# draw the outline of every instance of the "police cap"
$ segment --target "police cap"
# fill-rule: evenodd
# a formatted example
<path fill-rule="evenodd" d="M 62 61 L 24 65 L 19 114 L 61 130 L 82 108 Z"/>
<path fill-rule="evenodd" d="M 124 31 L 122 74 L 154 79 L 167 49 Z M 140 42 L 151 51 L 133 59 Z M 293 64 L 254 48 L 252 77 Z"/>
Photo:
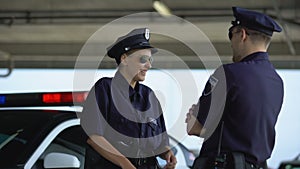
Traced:
<path fill-rule="evenodd" d="M 150 36 L 150 30 L 147 28 L 139 28 L 133 30 L 124 36 L 118 38 L 115 43 L 114 43 L 109 47 L 107 49 L 107 55 L 112 58 L 116 58 L 115 59 L 118 65 L 120 62 L 121 55 L 131 50 L 136 49 L 147 49 L 147 48 L 151 49 L 152 54 L 157 52 L 157 49 L 151 46 L 149 42 Z"/>
<path fill-rule="evenodd" d="M 281 32 L 282 30 L 281 28 L 273 19 L 266 15 L 258 12 L 252 11 L 238 7 L 232 7 L 233 13 L 236 20 L 234 21 L 232 21 L 232 26 L 230 29 L 236 26 L 241 26 L 254 30 L 261 32 L 269 36 L 272 36 L 273 32 Z"/>

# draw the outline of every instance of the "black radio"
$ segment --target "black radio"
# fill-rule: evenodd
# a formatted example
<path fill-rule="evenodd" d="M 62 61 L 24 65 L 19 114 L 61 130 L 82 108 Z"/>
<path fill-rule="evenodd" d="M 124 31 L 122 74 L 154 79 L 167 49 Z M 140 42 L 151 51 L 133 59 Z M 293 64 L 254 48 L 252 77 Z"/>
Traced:
<path fill-rule="evenodd" d="M 225 169 L 226 167 L 226 154 L 221 153 L 221 152 L 222 136 L 224 124 L 224 121 L 222 121 L 221 125 L 220 134 L 218 146 L 218 153 L 214 160 L 214 169 Z"/>
<path fill-rule="evenodd" d="M 223 155 L 219 155 L 215 157 L 214 162 L 214 169 L 225 169 L 226 167 L 226 158 L 227 160 L 226 154 L 221 154 Z"/>

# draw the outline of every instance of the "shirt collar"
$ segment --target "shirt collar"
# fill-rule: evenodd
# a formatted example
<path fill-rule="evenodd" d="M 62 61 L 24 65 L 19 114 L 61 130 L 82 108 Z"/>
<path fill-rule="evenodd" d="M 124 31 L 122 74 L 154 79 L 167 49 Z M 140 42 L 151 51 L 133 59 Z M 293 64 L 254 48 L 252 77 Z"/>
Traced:
<path fill-rule="evenodd" d="M 117 71 L 113 79 L 114 83 L 115 86 L 116 84 L 117 89 L 121 90 L 122 93 L 126 95 L 128 95 L 128 93 L 124 93 L 127 92 L 129 92 L 129 98 L 130 97 L 136 93 L 140 95 L 142 94 L 140 94 L 141 90 L 140 92 L 139 82 L 137 81 L 135 86 L 133 89 L 123 75 L 118 71 Z M 129 89 L 127 90 L 124 89 Z"/>
<path fill-rule="evenodd" d="M 241 62 L 245 62 L 253 60 L 268 60 L 269 58 L 268 53 L 266 52 L 256 52 L 254 53 L 253 53 L 247 56 L 241 60 Z"/>

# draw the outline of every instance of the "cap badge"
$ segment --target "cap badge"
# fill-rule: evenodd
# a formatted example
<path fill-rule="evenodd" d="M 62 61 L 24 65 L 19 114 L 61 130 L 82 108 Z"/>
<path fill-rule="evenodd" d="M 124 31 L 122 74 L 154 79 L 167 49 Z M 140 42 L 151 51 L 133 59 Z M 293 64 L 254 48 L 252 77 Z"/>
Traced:
<path fill-rule="evenodd" d="M 149 29 L 145 29 L 145 39 L 148 40 L 149 40 L 150 36 L 150 32 Z"/>

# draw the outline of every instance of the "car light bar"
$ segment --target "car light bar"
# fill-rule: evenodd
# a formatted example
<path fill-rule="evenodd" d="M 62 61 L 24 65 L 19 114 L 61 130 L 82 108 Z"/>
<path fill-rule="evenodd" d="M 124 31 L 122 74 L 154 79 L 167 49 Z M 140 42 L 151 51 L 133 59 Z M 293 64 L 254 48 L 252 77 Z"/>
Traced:
<path fill-rule="evenodd" d="M 44 103 L 65 103 L 74 102 L 79 103 L 84 102 L 86 96 L 85 93 L 78 92 L 76 93 L 66 92 L 68 93 L 48 93 L 42 94 L 42 99 Z"/>
<path fill-rule="evenodd" d="M 6 98 L 5 96 L 1 96 L 0 94 L 0 104 L 5 104 Z"/>
<path fill-rule="evenodd" d="M 87 96 L 88 92 L 84 91 L 79 91 L 81 92 L 57 92 L 37 93 L 24 93 L 4 94 L 0 94 L 0 107 L 12 107 L 31 106 L 65 106 L 82 105 L 82 104 L 85 100 Z"/>

